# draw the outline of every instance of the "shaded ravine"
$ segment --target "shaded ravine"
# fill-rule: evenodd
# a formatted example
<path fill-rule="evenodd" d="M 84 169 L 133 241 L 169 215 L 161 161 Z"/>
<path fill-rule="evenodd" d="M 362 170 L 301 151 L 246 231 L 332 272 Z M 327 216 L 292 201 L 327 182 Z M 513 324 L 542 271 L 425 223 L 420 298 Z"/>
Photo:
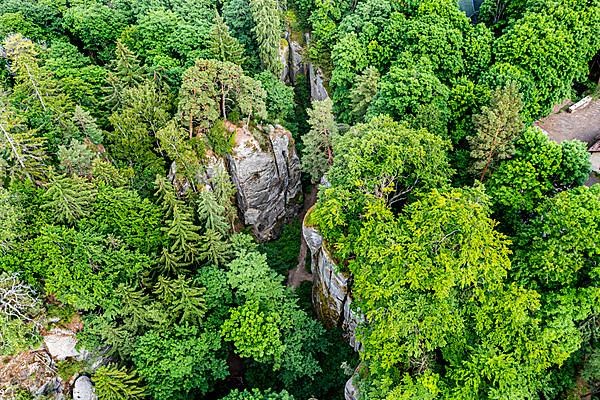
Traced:
<path fill-rule="evenodd" d="M 308 281 L 312 282 L 313 276 L 310 272 L 306 270 L 306 258 L 308 251 L 307 244 L 303 234 L 301 232 L 300 237 L 301 244 L 298 258 L 298 262 L 296 267 L 288 271 L 288 287 L 295 288 L 299 287 L 302 282 Z M 298 216 L 300 222 L 303 221 L 308 210 L 315 204 L 318 190 L 318 185 L 313 185 L 309 193 L 307 193 L 304 199 L 302 210 Z"/>

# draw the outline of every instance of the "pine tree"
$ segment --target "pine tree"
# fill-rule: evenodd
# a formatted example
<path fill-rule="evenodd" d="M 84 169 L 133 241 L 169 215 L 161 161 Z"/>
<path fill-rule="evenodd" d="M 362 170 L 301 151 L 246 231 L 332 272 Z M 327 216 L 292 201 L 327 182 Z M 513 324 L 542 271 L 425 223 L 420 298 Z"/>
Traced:
<path fill-rule="evenodd" d="M 42 178 L 45 174 L 47 156 L 44 149 L 45 140 L 41 137 L 37 137 L 34 132 L 26 126 L 23 120 L 16 112 L 10 104 L 8 99 L 5 93 L 0 93 L 0 177 L 6 176 L 12 179 L 29 179 L 33 181 Z"/>
<path fill-rule="evenodd" d="M 255 25 L 253 31 L 258 42 L 259 50 L 259 57 L 264 69 L 269 70 L 278 77 L 283 66 L 279 57 L 279 49 L 281 37 L 281 32 L 280 11 L 276 0 L 250 0 L 250 7 Z"/>
<path fill-rule="evenodd" d="M 467 138 L 471 148 L 470 156 L 475 160 L 472 167 L 474 172 L 480 174 L 479 180 L 483 181 L 490 169 L 496 162 L 510 157 L 514 152 L 514 141 L 522 131 L 524 126 L 520 113 L 523 107 L 521 97 L 514 82 L 493 91 L 489 106 L 482 107 L 481 113 L 473 117 L 476 134 Z"/>
<path fill-rule="evenodd" d="M 40 207 L 50 210 L 57 222 L 63 222 L 69 224 L 73 224 L 79 219 L 87 215 L 91 212 L 91 205 L 95 198 L 96 191 L 93 185 L 81 178 L 77 177 L 68 177 L 61 175 L 55 175 L 50 178 L 48 189 L 43 196 L 46 202 Z"/>
<path fill-rule="evenodd" d="M 212 53 L 212 58 L 222 61 L 228 61 L 241 66 L 245 60 L 243 46 L 230 34 L 229 29 L 222 18 L 217 11 L 215 17 L 215 21 L 211 33 L 211 42 L 210 49 Z"/>
<path fill-rule="evenodd" d="M 325 100 L 313 102 L 312 109 L 308 109 L 310 131 L 303 136 L 304 152 L 302 160 L 302 168 L 304 172 L 308 173 L 314 183 L 318 182 L 327 171 L 333 162 L 332 139 L 338 132 L 337 126 L 334 119 L 332 111 L 332 102 L 330 98 Z"/>
<path fill-rule="evenodd" d="M 219 166 L 211 180 L 211 185 L 218 204 L 222 205 L 225 209 L 225 217 L 229 223 L 232 231 L 233 229 L 235 220 L 237 216 L 237 209 L 234 203 L 234 197 L 236 193 L 236 189 L 227 170 Z"/>

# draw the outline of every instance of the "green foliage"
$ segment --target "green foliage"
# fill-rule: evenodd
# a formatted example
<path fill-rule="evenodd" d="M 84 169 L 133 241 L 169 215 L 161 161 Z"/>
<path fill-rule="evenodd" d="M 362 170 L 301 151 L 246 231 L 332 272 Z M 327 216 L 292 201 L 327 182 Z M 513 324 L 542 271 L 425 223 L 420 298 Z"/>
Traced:
<path fill-rule="evenodd" d="M 281 30 L 280 12 L 278 2 L 274 0 L 249 0 L 250 8 L 254 22 L 253 33 L 255 34 L 258 45 L 259 58 L 264 69 L 269 71 L 278 76 L 283 66 L 280 60 L 279 53 Z"/>
<path fill-rule="evenodd" d="M 496 205 L 497 210 L 503 213 L 505 219 L 513 224 L 527 217 L 545 197 L 576 184 L 585 179 L 584 172 L 588 169 L 589 155 L 583 152 L 581 146 L 568 142 L 564 142 L 560 145 L 553 142 L 540 130 L 536 128 L 528 128 L 516 143 L 516 153 L 514 158 L 501 163 L 488 182 L 488 189 Z M 563 149 L 567 149 L 565 153 L 563 157 Z"/>
<path fill-rule="evenodd" d="M 151 261 L 147 256 L 121 248 L 108 246 L 102 237 L 92 234 L 78 232 L 71 228 L 48 226 L 41 229 L 40 236 L 23 244 L 23 251 L 14 253 L 23 271 L 41 278 L 46 293 L 54 295 L 58 300 L 81 310 L 93 309 L 107 300 L 114 287 L 120 282 L 125 282 L 149 268 Z"/>
<path fill-rule="evenodd" d="M 133 250 L 138 250 L 150 255 L 154 255 L 157 249 L 163 242 L 163 236 L 160 229 L 162 215 L 160 208 L 147 199 L 143 199 L 134 191 L 124 188 L 118 188 L 101 183 L 98 187 L 96 198 L 92 205 L 92 211 L 89 217 L 78 222 L 79 229 L 102 235 L 111 235 L 116 237 Z"/>
<path fill-rule="evenodd" d="M 197 213 L 199 220 L 204 223 L 205 229 L 209 230 L 225 235 L 229 230 L 230 226 L 226 218 L 226 207 L 219 203 L 215 195 L 212 191 L 206 190 L 199 193 Z"/>
<path fill-rule="evenodd" d="M 25 125 L 25 121 L 17 114 L 15 109 L 10 104 L 5 95 L 0 95 L 0 180 L 11 179 L 29 179 L 33 180 L 41 178 L 45 175 L 45 164 L 47 156 L 44 150 L 44 139 L 38 136 Z"/>
<path fill-rule="evenodd" d="M 265 71 L 255 76 L 255 79 L 261 82 L 261 85 L 267 94 L 266 100 L 268 117 L 271 121 L 283 124 L 289 124 L 293 120 L 294 106 L 294 91 L 292 87 L 287 86 L 272 73 L 268 71 Z"/>
<path fill-rule="evenodd" d="M 216 12 L 214 24 L 211 33 L 211 45 L 210 49 L 212 53 L 212 58 L 223 62 L 227 61 L 241 66 L 245 61 L 244 52 L 244 47 L 233 37 L 231 35 L 228 27 L 221 16 Z"/>
<path fill-rule="evenodd" d="M 114 365 L 100 366 L 94 373 L 93 378 L 95 393 L 100 399 L 111 400 L 143 399 L 145 390 L 140 380 L 136 375 L 135 371 L 129 372 L 123 367 L 119 368 Z"/>
<path fill-rule="evenodd" d="M 471 156 L 474 160 L 473 169 L 476 173 L 480 173 L 479 181 L 483 181 L 490 169 L 500 160 L 509 158 L 514 152 L 514 140 L 521 132 L 523 128 L 523 123 L 519 114 L 522 108 L 522 103 L 515 84 L 494 90 L 491 95 L 490 105 L 483 107 L 480 114 L 474 116 L 475 135 L 467 137 L 471 148 Z"/>
<path fill-rule="evenodd" d="M 206 311 L 204 296 L 205 291 L 204 288 L 193 286 L 191 281 L 180 275 L 175 279 L 170 279 L 159 277 L 154 288 L 154 293 L 158 299 L 165 307 L 169 319 L 176 324 L 185 325 L 183 324 L 200 325 Z"/>
<path fill-rule="evenodd" d="M 302 166 L 303 172 L 309 174 L 312 182 L 315 183 L 319 182 L 322 176 L 327 172 L 333 161 L 333 154 L 332 143 L 339 132 L 333 115 L 332 108 L 333 105 L 330 99 L 325 100 L 313 102 L 312 108 L 307 110 L 309 118 L 308 122 L 311 128 L 306 134 L 302 136 L 302 140 L 304 147 L 303 151 Z"/>
<path fill-rule="evenodd" d="M 300 249 L 302 230 L 302 225 L 299 220 L 285 225 L 279 238 L 276 240 L 260 244 L 259 249 L 261 253 L 265 254 L 269 266 L 278 273 L 285 276 L 292 269 L 297 265 Z"/>
<path fill-rule="evenodd" d="M 97 54 L 99 58 L 105 61 L 110 58 L 114 50 L 114 43 L 119 34 L 125 27 L 125 19 L 122 14 L 102 4 L 93 3 L 89 5 L 83 4 L 68 8 L 63 16 L 63 25 L 68 30 L 78 39 L 82 41 L 84 48 Z"/>
<path fill-rule="evenodd" d="M 69 381 L 70 379 L 84 371 L 85 367 L 84 362 L 71 359 L 67 360 L 62 360 L 57 363 L 57 373 L 60 378 L 64 381 Z"/>
<path fill-rule="evenodd" d="M 5 189 L 0 187 L 0 219 L 2 222 L 2 229 L 0 232 L 0 254 L 5 254 L 11 251 L 19 241 L 23 239 L 24 235 L 20 230 L 20 227 L 24 224 L 25 216 L 24 210 L 20 204 L 18 195 Z"/>
<path fill-rule="evenodd" d="M 231 392 L 220 400 L 294 400 L 294 397 L 289 394 L 284 390 L 279 393 L 274 393 L 273 391 L 269 390 L 262 392 L 257 389 L 252 389 L 251 391 L 245 390 L 241 392 L 236 389 Z"/>
<path fill-rule="evenodd" d="M 185 71 L 179 97 L 179 115 L 183 125 L 187 127 L 190 137 L 197 133 L 205 132 L 220 118 L 226 120 L 229 112 L 237 108 L 243 116 L 249 118 L 253 115 L 263 119 L 267 117 L 265 103 L 266 93 L 261 87 L 259 82 L 247 77 L 239 66 L 228 62 L 197 59 L 194 66 Z"/>
<path fill-rule="evenodd" d="M 560 193 L 554 197 L 544 200 L 536 210 L 536 217 L 520 230 L 515 240 L 516 247 L 515 256 L 515 273 L 519 281 L 526 283 L 534 288 L 549 291 L 570 287 L 577 287 L 583 282 L 595 282 L 599 276 L 595 260 L 599 255 L 597 246 L 594 239 L 594 232 L 600 224 L 600 186 L 596 185 L 590 188 L 580 187 Z"/>
<path fill-rule="evenodd" d="M 72 139 L 68 147 L 62 145 L 58 147 L 57 157 L 58 157 L 60 163 L 59 167 L 62 172 L 69 175 L 86 176 L 92 175 L 91 174 L 93 160 L 96 158 L 96 154 L 85 144 L 74 139 Z"/>
<path fill-rule="evenodd" d="M 71 225 L 80 219 L 89 215 L 91 211 L 91 206 L 97 194 L 96 188 L 91 184 L 83 179 L 78 177 L 55 176 L 50 177 L 48 189 L 43 195 L 45 202 L 42 207 L 52 213 L 58 222 L 63 222 Z"/>
<path fill-rule="evenodd" d="M 350 92 L 350 97 L 352 109 L 353 119 L 360 122 L 366 114 L 370 104 L 377 94 L 379 80 L 380 78 L 379 73 L 375 67 L 367 67 L 361 74 L 356 76 L 354 82 L 353 86 Z"/>
<path fill-rule="evenodd" d="M 218 333 L 201 331 L 196 327 L 189 327 L 173 326 L 169 331 L 152 330 L 144 334 L 138 339 L 132 356 L 134 364 L 139 375 L 147 384 L 148 393 L 157 400 L 178 399 L 186 399 L 192 390 L 207 394 L 216 380 L 224 378 L 227 374 L 227 365 L 220 351 L 221 341 Z"/>

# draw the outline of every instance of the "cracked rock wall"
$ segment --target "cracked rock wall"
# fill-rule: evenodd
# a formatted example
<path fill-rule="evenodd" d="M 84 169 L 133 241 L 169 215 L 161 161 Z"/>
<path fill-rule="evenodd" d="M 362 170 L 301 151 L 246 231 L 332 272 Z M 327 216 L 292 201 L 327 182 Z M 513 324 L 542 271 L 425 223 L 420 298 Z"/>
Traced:
<path fill-rule="evenodd" d="M 351 279 L 350 274 L 339 271 L 335 263 L 323 245 L 323 239 L 319 232 L 303 223 L 303 234 L 311 254 L 311 262 L 313 277 L 313 305 L 320 319 L 329 327 L 340 327 L 343 331 L 346 339 L 352 348 L 357 352 L 360 348 L 360 343 L 356 340 L 355 333 L 357 325 L 361 322 L 362 317 L 353 311 L 351 307 L 352 300 L 351 293 Z"/>

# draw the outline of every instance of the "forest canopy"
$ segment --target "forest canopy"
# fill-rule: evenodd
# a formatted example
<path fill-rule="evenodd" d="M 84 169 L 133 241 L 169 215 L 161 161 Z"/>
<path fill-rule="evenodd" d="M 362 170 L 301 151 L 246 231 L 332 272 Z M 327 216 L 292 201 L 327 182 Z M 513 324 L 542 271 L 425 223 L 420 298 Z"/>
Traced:
<path fill-rule="evenodd" d="M 53 398 L 60 391 L 71 396 L 80 377 L 88 378 L 99 400 L 146 399 L 300 400 L 305 399 L 570 399 L 600 396 L 600 185 L 594 183 L 587 143 L 575 140 L 554 141 L 534 123 L 568 100 L 590 95 L 597 103 L 600 71 L 600 2 L 596 0 L 484 1 L 472 16 L 452 0 L 74 0 L 0 0 L 0 354 L 5 365 L 30 368 L 35 351 L 49 351 L 46 337 L 56 331 L 76 335 L 78 355 L 49 361 L 61 390 L 40 392 L 18 373 L 0 372 L 0 398 Z M 352 300 L 351 312 L 361 317 L 355 329 L 314 310 L 320 300 L 318 259 L 302 236 L 307 227 L 318 233 L 335 275 L 345 277 L 342 292 Z M 358 343 L 354 351 L 348 344 L 349 335 Z"/>

